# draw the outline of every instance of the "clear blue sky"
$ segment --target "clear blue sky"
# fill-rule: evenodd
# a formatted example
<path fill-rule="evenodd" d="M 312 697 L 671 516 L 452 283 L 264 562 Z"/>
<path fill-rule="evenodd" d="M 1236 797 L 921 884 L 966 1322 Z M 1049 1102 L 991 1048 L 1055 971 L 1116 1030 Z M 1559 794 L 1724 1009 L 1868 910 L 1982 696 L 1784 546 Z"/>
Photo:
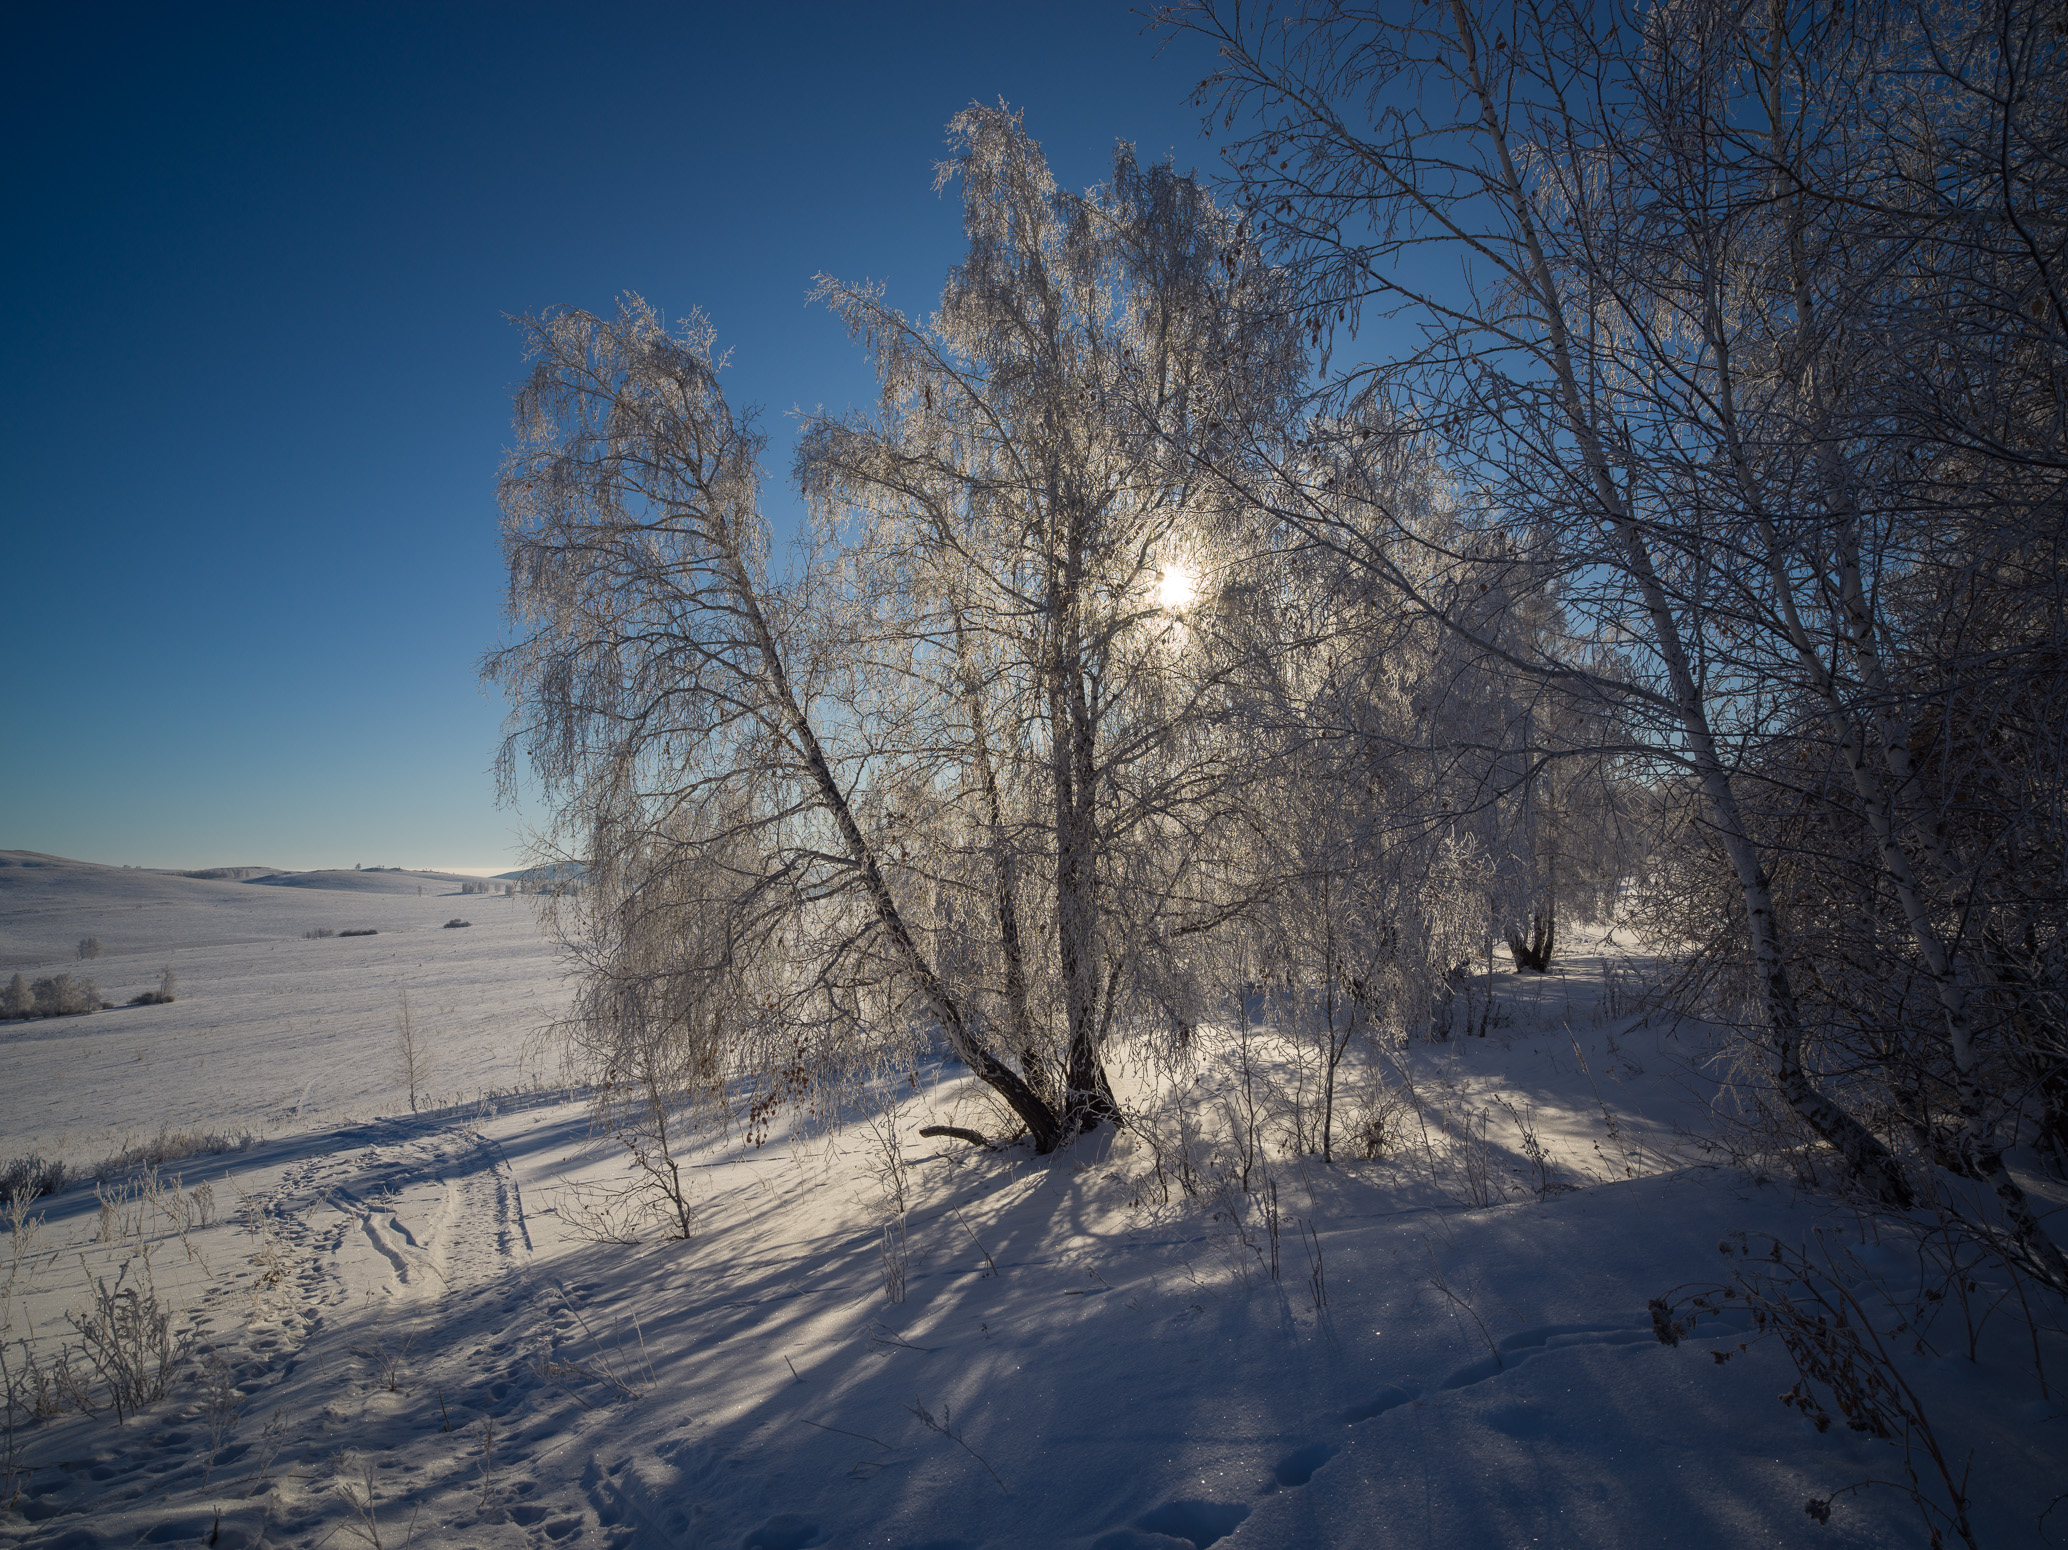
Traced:
<path fill-rule="evenodd" d="M 674 314 L 702 305 L 735 351 L 734 396 L 768 406 L 776 474 L 787 468 L 788 407 L 867 403 L 869 373 L 829 314 L 804 306 L 813 272 L 881 279 L 907 310 L 927 309 L 959 247 L 958 205 L 930 192 L 946 119 L 971 99 L 1009 100 L 1073 186 L 1102 177 L 1116 136 L 1205 170 L 1213 155 L 1185 98 L 1207 65 L 1192 42 L 1162 51 L 1125 4 L 845 5 L 53 6 L 12 11 L 6 65 L 5 357 L 0 845 L 140 865 L 515 865 L 522 813 L 496 808 L 490 768 L 503 707 L 479 688 L 474 664 L 500 629 L 501 581 L 493 490 L 521 348 L 505 315 L 560 303 L 601 310 L 630 288 Z"/>

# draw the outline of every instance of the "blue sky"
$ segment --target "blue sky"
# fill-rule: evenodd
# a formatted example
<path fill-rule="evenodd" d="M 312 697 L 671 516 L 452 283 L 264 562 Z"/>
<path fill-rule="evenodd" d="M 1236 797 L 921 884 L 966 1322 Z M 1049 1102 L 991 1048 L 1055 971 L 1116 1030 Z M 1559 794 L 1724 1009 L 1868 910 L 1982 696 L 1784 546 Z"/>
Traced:
<path fill-rule="evenodd" d="M 16 9 L 4 71 L 7 205 L 4 448 L 0 845 L 137 865 L 515 865 L 525 811 L 497 808 L 490 769 L 503 707 L 479 688 L 474 664 L 500 629 L 501 581 L 493 490 L 521 348 L 505 315 L 558 303 L 601 310 L 630 288 L 674 314 L 702 305 L 735 352 L 732 394 L 768 406 L 775 473 L 787 466 L 787 408 L 867 403 L 869 373 L 831 316 L 804 303 L 814 271 L 884 280 L 898 305 L 925 310 L 959 249 L 958 205 L 930 192 L 946 119 L 973 98 L 1021 107 L 1066 184 L 1098 181 L 1117 136 L 1204 170 L 1213 156 L 1185 96 L 1206 68 L 1195 43 L 1163 50 L 1126 5 L 353 6 Z"/>

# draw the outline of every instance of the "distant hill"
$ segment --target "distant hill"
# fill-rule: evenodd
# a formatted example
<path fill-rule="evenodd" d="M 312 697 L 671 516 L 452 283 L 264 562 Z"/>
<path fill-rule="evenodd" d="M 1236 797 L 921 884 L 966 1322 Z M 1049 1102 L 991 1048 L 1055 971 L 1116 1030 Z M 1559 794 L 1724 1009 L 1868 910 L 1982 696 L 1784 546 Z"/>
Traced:
<path fill-rule="evenodd" d="M 79 862 L 47 854 L 20 850 L 0 850 L 0 867 L 15 867 L 32 869 L 54 867 L 101 866 L 97 863 Z"/>
<path fill-rule="evenodd" d="M 120 867 L 19 850 L 0 850 L 0 970 L 44 966 L 75 967 L 77 945 L 88 936 L 101 940 L 109 960 L 88 970 L 108 976 L 124 956 L 209 944 L 302 938 L 311 929 L 376 929 L 384 942 L 396 930 L 435 929 L 452 913 L 449 901 L 465 884 L 486 881 L 451 873 L 392 869 L 288 872 L 246 865 L 185 870 Z"/>
<path fill-rule="evenodd" d="M 0 869 L 16 868 L 28 872 L 64 872 L 78 874 L 112 874 L 117 879 L 172 878 L 357 892 L 399 892 L 413 894 L 418 886 L 434 883 L 447 887 L 481 879 L 465 874 L 391 867 L 317 869 L 301 871 L 261 865 L 231 865 L 189 869 L 117 866 L 23 850 L 0 850 Z"/>
<path fill-rule="evenodd" d="M 172 898 L 192 898 L 213 888 L 219 892 L 233 892 L 242 885 L 215 874 L 113 866 L 32 852 L 8 850 L 0 852 L 0 903 L 11 897 L 81 896 L 114 897 L 118 895 L 137 901 Z"/>

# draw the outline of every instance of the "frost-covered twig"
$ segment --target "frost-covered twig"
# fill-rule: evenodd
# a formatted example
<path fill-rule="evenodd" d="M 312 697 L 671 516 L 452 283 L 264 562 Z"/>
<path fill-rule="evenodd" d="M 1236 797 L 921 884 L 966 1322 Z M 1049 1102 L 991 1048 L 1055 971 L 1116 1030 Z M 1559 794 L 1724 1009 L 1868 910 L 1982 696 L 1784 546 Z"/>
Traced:
<path fill-rule="evenodd" d="M 953 1441 L 981 1465 L 999 1486 L 1002 1493 L 1008 1496 L 1012 1494 L 995 1470 L 968 1442 L 964 1433 L 953 1428 L 951 1408 L 944 1402 L 940 1418 L 934 1417 L 915 1396 L 914 1402 L 906 1408 L 928 1429 Z"/>
<path fill-rule="evenodd" d="M 1737 1258 L 1731 1283 L 1676 1288 L 1649 1303 L 1655 1332 L 1662 1344 L 1677 1345 L 1706 1319 L 1718 1319 L 1741 1306 L 1761 1338 L 1778 1335 L 1797 1369 L 1798 1381 L 1780 1400 L 1803 1414 L 1822 1433 L 1832 1422 L 1816 1390 L 1827 1392 L 1852 1431 L 1870 1434 L 1900 1447 L 1907 1483 L 1863 1479 L 1805 1504 L 1807 1514 L 1827 1522 L 1832 1500 L 1881 1485 L 1906 1493 L 1924 1519 L 1934 1546 L 1948 1529 L 1972 1550 L 1978 1545 L 1968 1518 L 1970 1459 L 1956 1472 L 1917 1396 L 1894 1361 L 1876 1324 L 1832 1259 L 1828 1244 L 1822 1264 L 1768 1236 L 1766 1254 L 1753 1257 L 1748 1236 L 1738 1233 L 1719 1246 Z M 1927 1493 L 1915 1459 L 1923 1453 L 1948 1498 L 1943 1504 Z M 1718 1350 L 1712 1353 L 1719 1366 L 1737 1353 Z"/>
<path fill-rule="evenodd" d="M 1498 1368 L 1504 1367 L 1504 1362 L 1497 1345 L 1484 1322 L 1469 1302 L 1449 1287 L 1431 1246 L 1424 1242 L 1431 1261 L 1433 1274 L 1429 1284 L 1443 1295 L 1456 1308 L 1462 1308 L 1472 1320 Z"/>
<path fill-rule="evenodd" d="M 963 1225 L 982 1256 L 988 1268 L 986 1274 L 996 1278 L 1000 1273 L 996 1262 L 959 1211 L 951 1209 L 951 1213 Z"/>

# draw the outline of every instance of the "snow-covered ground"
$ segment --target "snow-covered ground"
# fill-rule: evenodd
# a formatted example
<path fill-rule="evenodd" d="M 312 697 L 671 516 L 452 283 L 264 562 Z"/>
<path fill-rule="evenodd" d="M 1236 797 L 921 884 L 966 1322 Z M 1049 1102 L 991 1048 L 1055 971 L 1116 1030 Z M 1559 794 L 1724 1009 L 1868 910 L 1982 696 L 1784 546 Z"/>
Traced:
<path fill-rule="evenodd" d="M 391 1051 L 404 992 L 428 1052 L 427 1098 L 447 1104 L 517 1084 L 524 1036 L 548 1023 L 566 1001 L 552 950 L 540 933 L 531 898 L 458 893 L 466 878 L 436 873 L 342 871 L 221 882 L 0 852 L 0 979 L 66 972 L 92 978 L 116 1011 L 0 1025 L 8 1079 L 0 1085 L 0 1157 L 31 1151 L 86 1166 L 165 1127 L 269 1134 L 281 1126 L 408 1109 Z M 155 989 L 168 966 L 178 978 L 178 1000 L 165 1005 L 128 1006 L 135 994 Z M 91 936 L 103 942 L 103 956 L 79 962 L 76 944 Z M 375 935 L 307 937 L 318 931 L 373 931 Z"/>
<path fill-rule="evenodd" d="M 111 1001 L 150 986 L 169 960 L 183 987 L 176 1003 L 5 1028 L 0 1159 L 34 1150 L 82 1164 L 162 1127 L 253 1135 L 247 1149 L 168 1163 L 153 1180 L 50 1197 L 0 1247 L 11 1329 L 49 1367 L 93 1285 L 153 1288 L 195 1340 L 169 1395 L 132 1416 L 60 1414 L 17 1428 L 23 1486 L 0 1539 L 34 1546 L 237 1545 L 1098 1547 L 1921 1546 L 1930 1541 L 1907 1494 L 1885 1487 L 1838 1499 L 1823 1523 L 1804 1510 L 1857 1480 L 1903 1480 L 1903 1448 L 1780 1403 L 1798 1377 L 1783 1346 L 1728 1312 L 1669 1347 L 1656 1338 L 1650 1299 L 1746 1269 L 1734 1233 L 1769 1234 L 1837 1262 L 1886 1329 L 1922 1264 L 1914 1239 L 1780 1179 L 1728 1167 L 1708 1133 L 1687 1031 L 1624 1006 L 1645 960 L 1595 938 L 1548 978 L 1498 973 L 1491 1035 L 1417 1049 L 1399 1072 L 1389 1154 L 1374 1161 L 1286 1157 L 1270 1103 L 1250 1193 L 1230 1181 L 1240 1148 L 1110 1131 L 1050 1159 L 918 1137 L 922 1124 L 983 1122 L 983 1103 L 951 1064 L 885 1092 L 894 1144 L 864 1117 L 698 1154 L 694 1240 L 597 1243 L 583 1207 L 625 1175 L 578 1100 L 540 1085 L 528 1041 L 566 998 L 527 901 L 177 879 L 131 872 L 10 888 L 0 870 L 0 970 L 88 969 Z M 2044 1545 L 2043 1512 L 2068 1485 L 2068 1340 L 2042 1335 L 2045 1392 L 2023 1321 L 1987 1301 L 2013 1289 L 1982 1275 L 1894 1342 L 1901 1373 L 1970 1494 L 1981 1545 Z M 437 1111 L 410 1115 L 392 1049 L 401 989 L 432 1042 Z M 1190 1111 L 1204 1123 L 1242 1100 L 1236 1039 L 1203 1037 Z M 1155 1114 L 1163 1079 L 1133 1071 L 1122 1085 Z M 89 933 L 108 945 L 93 965 L 60 962 Z M 313 926 L 377 928 L 376 937 L 304 939 Z"/>

